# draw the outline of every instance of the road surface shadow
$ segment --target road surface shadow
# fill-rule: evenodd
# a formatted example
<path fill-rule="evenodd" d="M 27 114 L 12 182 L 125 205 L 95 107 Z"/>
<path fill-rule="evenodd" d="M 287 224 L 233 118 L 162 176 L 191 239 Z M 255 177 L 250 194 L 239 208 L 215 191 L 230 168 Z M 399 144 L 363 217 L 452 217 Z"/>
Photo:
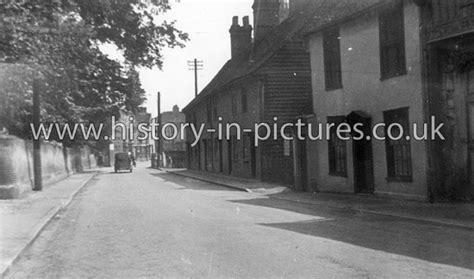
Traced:
<path fill-rule="evenodd" d="M 214 191 L 238 191 L 236 190 L 217 185 L 205 182 L 190 178 L 184 177 L 178 175 L 162 172 L 164 173 L 150 173 L 150 175 L 157 177 L 164 180 L 166 182 L 170 182 L 191 190 Z"/>
<path fill-rule="evenodd" d="M 128 175 L 133 174 L 133 172 L 127 171 L 120 171 L 116 172 L 112 171 L 110 172 L 104 172 L 100 174 L 105 175 L 117 175 L 130 174 Z"/>
<path fill-rule="evenodd" d="M 364 213 L 348 209 L 335 209 L 322 206 L 301 204 L 269 198 L 265 199 L 239 200 L 232 202 L 278 209 L 325 218 L 327 221 L 313 220 L 298 222 L 276 223 L 263 223 L 259 225 L 332 240 L 388 253 L 410 257 L 434 263 L 449 265 L 474 270 L 474 235 L 471 231 L 401 218 Z"/>

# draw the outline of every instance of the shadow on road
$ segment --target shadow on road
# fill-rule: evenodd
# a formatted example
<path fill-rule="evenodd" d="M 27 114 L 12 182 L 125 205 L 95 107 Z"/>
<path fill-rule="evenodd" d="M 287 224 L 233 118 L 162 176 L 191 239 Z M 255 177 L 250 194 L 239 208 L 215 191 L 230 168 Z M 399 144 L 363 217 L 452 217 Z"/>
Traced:
<path fill-rule="evenodd" d="M 119 171 L 117 172 L 112 171 L 108 172 L 101 172 L 101 175 L 126 175 L 124 174 L 132 175 L 133 173 L 132 171 L 132 173 L 129 171 Z"/>
<path fill-rule="evenodd" d="M 474 235 L 472 231 L 442 226 L 400 218 L 364 213 L 348 209 L 336 209 L 313 205 L 299 204 L 270 198 L 269 199 L 235 200 L 231 202 L 280 209 L 314 216 L 323 217 L 327 220 L 323 222 L 318 220 L 282 223 L 265 223 L 260 225 L 294 232 L 306 235 L 332 240 L 370 249 L 414 258 L 435 263 L 449 265 L 474 270 Z"/>
<path fill-rule="evenodd" d="M 150 175 L 157 177 L 164 180 L 166 182 L 170 182 L 178 185 L 183 187 L 183 189 L 197 190 L 208 191 L 232 191 L 237 192 L 237 190 L 232 189 L 217 185 L 214 185 L 210 183 L 204 182 L 197 180 L 172 174 L 161 172 L 163 173 L 150 173 Z"/>

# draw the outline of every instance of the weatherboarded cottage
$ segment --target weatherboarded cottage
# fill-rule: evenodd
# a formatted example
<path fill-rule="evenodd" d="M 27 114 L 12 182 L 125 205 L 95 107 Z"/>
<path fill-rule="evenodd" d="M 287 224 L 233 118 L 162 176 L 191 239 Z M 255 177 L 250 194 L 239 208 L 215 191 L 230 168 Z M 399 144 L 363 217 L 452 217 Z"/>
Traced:
<path fill-rule="evenodd" d="M 237 177 L 250 178 L 287 185 L 295 185 L 295 165 L 298 160 L 295 150 L 295 143 L 279 138 L 260 142 L 258 148 L 254 144 L 254 128 L 256 123 L 282 124 L 295 122 L 298 118 L 311 112 L 311 86 L 309 53 L 299 33 L 310 19 L 309 13 L 298 13 L 300 1 L 290 2 L 289 12 L 279 0 L 256 0 L 253 6 L 254 12 L 254 24 L 252 28 L 248 17 L 243 17 L 241 24 L 238 17 L 233 17 L 230 29 L 232 57 L 198 96 L 183 109 L 187 120 L 198 125 L 205 123 L 209 127 L 217 128 L 220 123 L 239 123 L 242 132 L 239 136 L 237 129 L 231 129 L 231 136 L 227 139 L 219 140 L 218 135 L 206 133 L 195 147 L 190 146 L 194 139 L 192 133 L 188 134 L 189 169 L 220 173 Z M 246 134 L 245 129 L 253 129 Z M 252 29 L 255 33 L 252 39 Z"/>

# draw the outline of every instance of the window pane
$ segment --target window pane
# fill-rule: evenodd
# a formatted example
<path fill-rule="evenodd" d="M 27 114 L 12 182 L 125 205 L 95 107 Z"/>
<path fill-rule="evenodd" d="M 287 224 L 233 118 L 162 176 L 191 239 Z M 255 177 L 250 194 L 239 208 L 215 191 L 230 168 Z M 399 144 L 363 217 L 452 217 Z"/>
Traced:
<path fill-rule="evenodd" d="M 326 87 L 328 90 L 342 88 L 341 66 L 340 49 L 340 37 L 339 30 L 331 30 L 323 34 L 323 47 L 324 57 L 325 75 Z"/>
<path fill-rule="evenodd" d="M 381 68 L 382 78 L 388 78 L 406 73 L 405 57 L 404 28 L 403 1 L 398 1 L 396 4 L 379 14 L 380 43 L 381 57 Z"/>
<path fill-rule="evenodd" d="M 344 176 L 347 176 L 347 151 L 346 142 L 337 137 L 336 128 L 332 128 L 330 135 L 330 139 L 328 143 L 328 150 L 330 173 L 332 174 Z M 328 117 L 328 123 L 332 123 L 336 124 L 336 126 L 345 121 L 345 116 L 339 116 L 337 117 Z"/>
<path fill-rule="evenodd" d="M 400 108 L 402 109 L 393 110 L 384 112 L 384 120 L 387 128 L 393 124 L 400 124 L 403 128 L 404 137 L 399 140 L 395 140 L 388 138 L 388 133 L 386 133 L 387 137 L 386 142 L 386 149 L 387 161 L 388 177 L 391 178 L 412 179 L 411 153 L 410 142 L 406 140 L 405 136 L 409 135 L 409 123 L 408 108 Z M 394 128 L 391 135 L 395 137 L 399 135 L 398 128 Z"/>

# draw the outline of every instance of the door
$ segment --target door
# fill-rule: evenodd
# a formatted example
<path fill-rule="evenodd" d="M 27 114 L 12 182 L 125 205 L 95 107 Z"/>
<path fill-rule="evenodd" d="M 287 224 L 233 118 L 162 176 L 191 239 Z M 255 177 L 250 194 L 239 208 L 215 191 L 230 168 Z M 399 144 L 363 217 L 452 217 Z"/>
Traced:
<path fill-rule="evenodd" d="M 466 103 L 467 107 L 467 113 L 468 139 L 468 156 L 469 154 L 468 163 L 468 170 L 470 170 L 469 178 L 470 188 L 469 190 L 471 198 L 474 198 L 474 61 L 472 61 L 470 69 L 467 72 L 467 77 L 468 83 Z"/>
<path fill-rule="evenodd" d="M 252 178 L 256 178 L 257 174 L 257 168 L 256 163 L 257 165 L 256 156 L 256 149 L 255 144 L 252 143 L 252 141 L 250 141 L 250 152 L 251 168 L 251 172 Z M 250 138 L 252 138 L 255 136 L 253 135 L 252 134 Z"/>
<path fill-rule="evenodd" d="M 365 193 L 370 194 L 374 192 L 373 172 L 372 153 L 372 146 L 371 141 L 367 140 L 353 140 L 353 153 L 354 175 L 354 184 L 356 193 Z"/>
<path fill-rule="evenodd" d="M 222 140 L 218 140 L 218 144 L 219 160 L 219 172 L 222 173 L 223 171 L 223 151 Z"/>
<path fill-rule="evenodd" d="M 209 147 L 208 162 L 209 163 L 208 170 L 211 171 L 215 171 L 215 167 L 214 158 L 215 158 L 214 154 L 214 150 L 216 147 L 214 143 L 213 139 L 209 139 L 208 142 Z"/>
<path fill-rule="evenodd" d="M 197 159 L 198 167 L 198 168 L 196 169 L 201 170 L 201 160 L 202 156 L 201 151 L 201 142 L 200 140 L 197 144 L 196 149 L 197 154 L 196 159 Z"/>
<path fill-rule="evenodd" d="M 232 158 L 232 140 L 230 139 L 228 140 L 227 141 L 227 147 L 228 169 L 228 174 L 231 175 L 232 173 L 232 163 L 233 159 Z"/>
<path fill-rule="evenodd" d="M 307 186 L 307 162 L 306 145 L 306 141 L 302 141 L 295 138 L 293 146 L 294 148 L 294 183 L 295 189 L 305 191 L 309 190 Z M 306 137 L 306 135 L 302 134 L 303 137 Z"/>
<path fill-rule="evenodd" d="M 298 139 L 295 134 L 295 139 L 293 142 L 294 158 L 293 156 L 294 166 L 294 183 L 295 189 L 305 191 L 309 190 L 307 180 L 307 154 L 306 141 Z M 303 132 L 301 135 L 304 139 L 307 137 L 306 133 Z"/>
<path fill-rule="evenodd" d="M 300 168 L 301 174 L 300 172 L 301 178 L 301 185 L 303 189 L 304 190 L 308 190 L 307 179 L 307 156 L 306 141 L 300 141 L 299 143 L 300 153 L 299 151 Z"/>
<path fill-rule="evenodd" d="M 353 127 L 354 125 L 359 123 L 363 124 L 363 129 L 364 137 L 360 140 L 353 140 L 353 158 L 354 180 L 354 189 L 356 193 L 372 194 L 374 191 L 374 181 L 373 158 L 372 141 L 367 139 L 371 132 L 371 117 L 362 112 L 352 112 L 347 118 L 348 123 Z M 357 137 L 358 135 L 353 135 Z"/>
<path fill-rule="evenodd" d="M 208 140 L 206 139 L 203 141 L 204 145 L 204 170 L 207 171 L 208 171 L 208 148 L 209 150 L 208 144 Z"/>

